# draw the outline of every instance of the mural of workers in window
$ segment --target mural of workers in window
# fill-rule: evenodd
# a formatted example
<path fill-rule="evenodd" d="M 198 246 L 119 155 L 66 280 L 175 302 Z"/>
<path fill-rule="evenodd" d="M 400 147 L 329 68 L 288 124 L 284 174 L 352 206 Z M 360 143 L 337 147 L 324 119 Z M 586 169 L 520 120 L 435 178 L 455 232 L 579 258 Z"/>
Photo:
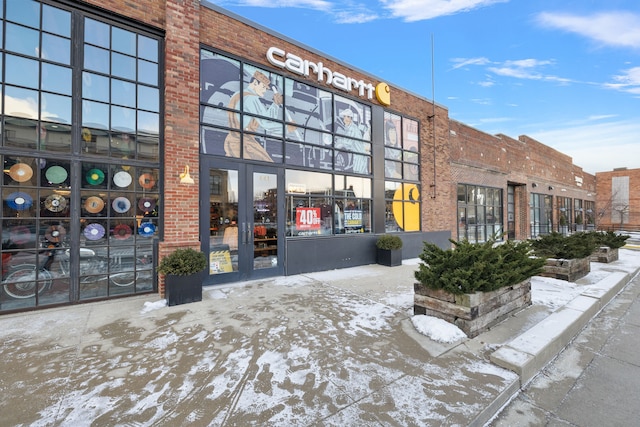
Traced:
<path fill-rule="evenodd" d="M 283 161 L 282 137 L 284 132 L 283 113 L 282 77 L 278 75 L 247 65 L 242 66 L 240 62 L 202 49 L 201 60 L 201 103 L 206 104 L 201 107 L 202 123 L 202 149 L 204 153 L 266 161 L 266 162 Z M 286 126 L 287 132 L 295 132 L 295 126 Z M 227 130 L 219 128 L 224 126 Z"/>
<path fill-rule="evenodd" d="M 336 136 L 334 146 L 336 150 L 335 159 L 335 170 L 348 171 L 363 174 L 370 174 L 370 161 L 371 145 L 369 141 L 371 140 L 370 126 L 371 118 L 371 111 L 369 107 L 343 97 L 335 96 L 335 106 L 334 110 L 337 114 L 334 126 L 335 133 L 343 136 Z"/>
<path fill-rule="evenodd" d="M 402 178 L 402 147 L 400 137 L 401 139 L 401 117 L 385 111 L 384 116 L 385 155 L 385 178 Z"/>
<path fill-rule="evenodd" d="M 419 138 L 418 121 L 402 118 L 403 127 L 402 138 L 404 166 L 404 179 L 408 180 L 419 181 Z"/>

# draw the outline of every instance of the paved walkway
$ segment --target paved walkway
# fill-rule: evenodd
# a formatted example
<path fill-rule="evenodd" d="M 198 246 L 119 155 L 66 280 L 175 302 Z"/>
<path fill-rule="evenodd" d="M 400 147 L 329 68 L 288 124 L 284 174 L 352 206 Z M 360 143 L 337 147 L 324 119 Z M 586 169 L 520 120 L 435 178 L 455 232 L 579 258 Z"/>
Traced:
<path fill-rule="evenodd" d="M 535 304 L 476 338 L 449 345 L 437 343 L 417 333 L 412 324 L 413 275 L 419 260 L 409 260 L 399 267 L 369 266 L 205 288 L 202 302 L 170 307 L 163 306 L 158 297 L 149 295 L 34 312 L 0 316 L 0 354 L 1 426 L 319 426 L 397 426 L 484 425 L 527 382 L 533 368 L 545 365 L 575 334 L 560 334 L 559 341 L 568 340 L 556 351 L 555 336 L 544 336 L 551 342 L 531 354 L 517 344 L 543 322 L 581 309 L 554 310 Z M 608 291 L 587 296 L 602 305 L 624 287 L 639 267 L 624 259 L 629 251 L 621 251 L 621 262 L 612 263 L 593 277 L 599 282 L 610 273 L 619 278 Z M 581 330 L 585 315 L 560 327 Z M 521 364 L 512 354 L 528 354 Z"/>
<path fill-rule="evenodd" d="M 640 406 L 638 399 L 640 392 L 640 279 L 636 278 L 580 332 L 577 336 L 559 355 L 554 361 L 544 368 L 500 414 L 490 425 L 494 427 L 535 426 L 547 425 L 592 427 L 611 426 L 637 426 L 640 419 Z"/>

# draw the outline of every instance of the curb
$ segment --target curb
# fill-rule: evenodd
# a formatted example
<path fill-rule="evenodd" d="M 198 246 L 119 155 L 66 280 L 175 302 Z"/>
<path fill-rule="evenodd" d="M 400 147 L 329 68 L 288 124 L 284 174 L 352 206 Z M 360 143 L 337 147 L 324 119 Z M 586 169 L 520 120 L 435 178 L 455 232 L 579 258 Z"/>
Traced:
<path fill-rule="evenodd" d="M 519 377 L 510 384 L 486 407 L 475 417 L 468 427 L 481 427 L 486 425 L 517 393 L 567 346 L 570 342 L 597 314 L 604 307 L 621 291 L 640 270 L 636 269 L 633 273 L 613 272 L 607 277 L 591 286 L 567 304 L 525 332 L 505 344 L 489 356 L 491 362 L 501 367 L 515 372 Z"/>
<path fill-rule="evenodd" d="M 520 378 L 520 388 L 527 383 L 563 349 L 589 322 L 605 305 L 611 301 L 630 280 L 633 276 L 628 273 L 618 272 L 612 272 L 609 276 L 593 285 L 564 306 L 525 332 L 504 345 L 490 355 L 490 361 L 499 366 L 515 372 Z"/>

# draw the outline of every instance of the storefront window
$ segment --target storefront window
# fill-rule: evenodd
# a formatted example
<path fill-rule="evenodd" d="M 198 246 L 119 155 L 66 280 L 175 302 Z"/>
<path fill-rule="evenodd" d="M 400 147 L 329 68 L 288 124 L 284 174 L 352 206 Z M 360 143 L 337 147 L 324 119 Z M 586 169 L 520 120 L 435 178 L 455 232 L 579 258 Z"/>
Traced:
<path fill-rule="evenodd" d="M 419 181 L 419 158 L 418 149 L 419 145 L 418 128 L 417 122 L 386 111 L 384 112 L 385 178 L 390 179 L 401 179 L 413 181 Z"/>
<path fill-rule="evenodd" d="M 371 232 L 371 180 L 367 178 L 339 175 L 333 176 L 327 173 L 322 173 L 288 170 L 286 174 L 287 207 L 287 236 L 316 236 L 336 234 L 366 233 Z"/>
<path fill-rule="evenodd" d="M 502 189 L 463 184 L 459 184 L 457 193 L 458 206 L 457 210 L 458 236 L 458 240 L 467 240 L 470 242 L 484 242 L 490 239 L 502 240 L 504 231 L 502 196 Z"/>
<path fill-rule="evenodd" d="M 558 220 L 557 224 L 557 228 L 558 229 L 554 230 L 566 235 L 569 231 L 572 223 L 573 215 L 572 203 L 572 199 L 568 197 L 557 197 L 557 216 Z"/>
<path fill-rule="evenodd" d="M 530 229 L 531 237 L 534 238 L 538 236 L 548 234 L 553 231 L 552 212 L 552 196 L 538 193 L 531 193 L 529 202 L 530 206 Z"/>
<path fill-rule="evenodd" d="M 151 291 L 154 285 L 153 244 L 159 233 L 160 177 L 159 159 L 161 91 L 159 85 L 160 38 L 125 29 L 63 6 L 55 7 L 32 0 L 0 2 L 6 36 L 2 53 L 6 64 L 2 108 L 1 162 L 6 173 L 1 182 L 0 192 L 3 202 L 1 222 L 3 287 L 0 291 L 0 311 Z M 80 90 L 73 92 L 74 81 L 81 82 Z"/>
<path fill-rule="evenodd" d="M 385 181 L 385 232 L 416 231 L 420 231 L 420 185 L 412 183 L 405 183 Z"/>

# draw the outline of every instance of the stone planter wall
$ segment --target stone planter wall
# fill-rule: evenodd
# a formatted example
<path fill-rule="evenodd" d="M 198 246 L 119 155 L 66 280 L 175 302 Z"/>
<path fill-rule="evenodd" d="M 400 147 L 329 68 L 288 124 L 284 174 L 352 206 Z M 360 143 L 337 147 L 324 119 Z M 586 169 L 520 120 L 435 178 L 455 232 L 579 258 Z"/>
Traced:
<path fill-rule="evenodd" d="M 473 294 L 466 294 L 456 295 L 440 290 L 433 290 L 419 283 L 414 283 L 414 314 L 424 314 L 442 319 L 457 326 L 470 338 L 474 337 L 498 323 L 514 312 L 531 304 L 531 283 L 529 279 L 520 283 L 489 292 L 477 292 Z"/>
<path fill-rule="evenodd" d="M 555 278 L 561 280 L 565 280 L 570 282 L 574 282 L 578 279 L 587 275 L 590 271 L 590 257 L 575 259 L 562 259 L 548 258 L 540 276 Z"/>
<path fill-rule="evenodd" d="M 595 262 L 608 263 L 619 260 L 619 252 L 618 248 L 612 248 L 605 246 L 597 248 L 595 252 L 590 256 L 590 261 Z"/>

